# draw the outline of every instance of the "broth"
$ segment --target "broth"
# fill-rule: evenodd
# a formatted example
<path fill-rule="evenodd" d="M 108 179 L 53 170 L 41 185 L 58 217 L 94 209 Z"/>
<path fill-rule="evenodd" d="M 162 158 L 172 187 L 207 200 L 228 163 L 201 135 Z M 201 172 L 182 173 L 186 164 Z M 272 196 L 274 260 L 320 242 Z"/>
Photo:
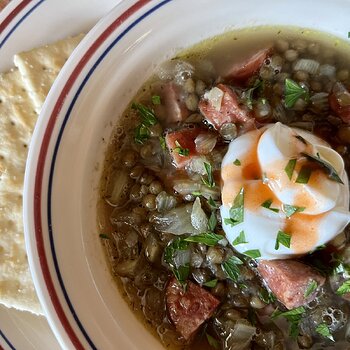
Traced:
<path fill-rule="evenodd" d="M 275 308 L 287 313 L 285 306 L 276 297 L 259 269 L 259 256 L 242 255 L 226 241 L 219 211 L 223 181 L 220 177 L 221 163 L 231 141 L 254 129 L 273 123 L 280 122 L 291 127 L 305 129 L 327 141 L 343 158 L 347 172 L 349 167 L 350 119 L 350 66 L 347 59 L 350 55 L 349 43 L 327 35 L 305 29 L 281 27 L 259 27 L 227 33 L 207 40 L 183 52 L 158 68 L 156 74 L 143 85 L 116 127 L 105 158 L 98 214 L 101 241 L 104 246 L 111 270 L 126 301 L 144 324 L 167 348 L 176 349 L 306 349 L 347 348 L 349 306 L 347 300 L 347 291 L 339 294 L 339 289 L 348 280 L 349 248 L 347 229 L 324 246 L 292 259 L 303 265 L 311 267 L 317 276 L 325 276 L 326 283 L 318 282 L 304 294 L 305 304 L 293 309 L 301 312 L 291 317 L 285 314 L 279 317 L 274 314 Z M 198 286 L 204 291 L 202 308 L 209 305 L 210 295 L 215 297 L 220 304 L 204 317 L 195 333 L 186 340 L 187 334 L 181 330 L 181 321 L 175 321 L 170 298 L 172 283 L 183 284 L 185 296 Z M 191 220 L 194 210 L 206 216 L 207 230 L 212 231 L 215 243 L 184 241 L 200 231 Z M 218 112 L 223 117 L 224 96 L 230 96 L 236 101 L 239 115 L 249 118 L 224 123 L 216 118 Z M 265 55 L 257 67 L 248 72 L 236 69 L 236 78 L 229 77 L 234 66 L 259 52 Z M 286 80 L 300 90 L 292 106 L 287 107 Z M 260 169 L 256 169 L 256 164 L 251 168 L 246 167 L 245 176 L 249 181 L 262 177 Z M 230 274 L 228 262 L 236 258 L 238 277 Z M 219 97 L 207 97 L 213 87 L 219 88 Z M 191 138 L 196 140 L 194 152 L 188 143 Z M 216 104 L 221 95 L 221 102 L 214 108 L 207 103 Z M 291 326 L 298 329 L 293 338 Z M 230 92 L 222 95 L 227 86 Z M 297 63 L 304 69 L 295 69 Z M 192 161 L 193 154 L 199 157 Z M 244 242 L 244 233 L 239 237 Z"/>

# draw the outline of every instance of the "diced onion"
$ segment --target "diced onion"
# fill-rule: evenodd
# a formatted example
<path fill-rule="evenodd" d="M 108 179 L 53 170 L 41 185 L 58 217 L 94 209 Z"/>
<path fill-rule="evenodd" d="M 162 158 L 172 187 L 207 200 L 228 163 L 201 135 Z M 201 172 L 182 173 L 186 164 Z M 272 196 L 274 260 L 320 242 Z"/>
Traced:
<path fill-rule="evenodd" d="M 224 95 L 224 92 L 220 89 L 216 87 L 214 87 L 209 91 L 204 94 L 204 98 L 208 100 L 210 102 L 211 106 L 213 106 L 215 110 L 220 111 L 221 107 L 222 100 Z"/>
<path fill-rule="evenodd" d="M 106 188 L 106 200 L 113 206 L 117 206 L 124 205 L 128 198 L 129 193 L 128 192 L 132 185 L 132 181 L 129 176 L 128 172 L 124 169 L 114 169 L 108 177 Z"/>
<path fill-rule="evenodd" d="M 189 180 L 175 180 L 174 183 L 173 189 L 178 193 L 184 196 L 188 194 L 192 194 L 192 193 L 200 191 L 201 185 L 201 184 L 188 179 Z"/>
<path fill-rule="evenodd" d="M 206 170 L 204 165 L 205 161 L 207 163 L 209 163 L 208 159 L 204 157 L 192 157 L 190 162 L 186 165 L 186 171 L 187 171 L 189 175 L 195 174 L 206 175 Z"/>
<path fill-rule="evenodd" d="M 200 233 L 192 226 L 191 220 L 192 204 L 188 204 L 181 206 L 177 207 L 164 214 L 160 214 L 156 213 L 151 216 L 150 221 L 158 231 L 167 233 L 171 233 L 176 235 L 189 234 L 196 234 Z"/>
<path fill-rule="evenodd" d="M 208 223 L 208 219 L 206 215 L 201 206 L 201 202 L 199 198 L 197 197 L 193 205 L 191 215 L 191 222 L 193 227 L 200 232 L 205 232 L 207 229 Z"/>
<path fill-rule="evenodd" d="M 310 99 L 310 100 L 312 104 L 316 109 L 318 111 L 325 111 L 329 109 L 328 94 L 329 93 L 322 92 L 318 92 L 320 93 L 315 93 Z"/>
<path fill-rule="evenodd" d="M 232 332 L 231 333 L 230 345 L 229 349 L 232 350 L 241 350 L 248 349 L 252 339 L 256 332 L 256 328 L 248 323 L 246 320 L 242 319 L 241 320 L 237 320 L 237 321 Z"/>
<path fill-rule="evenodd" d="M 207 154 L 211 152 L 214 148 L 216 144 L 217 140 L 217 136 L 214 134 L 203 133 L 198 135 L 195 140 L 196 151 L 201 154 Z"/>
<path fill-rule="evenodd" d="M 181 266 L 185 266 L 185 265 L 190 263 L 191 256 L 191 252 L 188 248 L 187 250 L 176 250 L 176 251 L 173 258 L 174 264 L 177 267 L 175 268 L 179 268 Z"/>
<path fill-rule="evenodd" d="M 324 76 L 326 76 L 331 79 L 335 77 L 336 72 L 336 68 L 333 66 L 328 64 L 324 64 L 319 67 L 319 75 Z"/>
<path fill-rule="evenodd" d="M 166 212 L 172 209 L 176 206 L 177 202 L 176 198 L 173 196 L 168 194 L 164 191 L 163 191 L 159 193 L 156 198 L 156 207 L 158 212 Z"/>
<path fill-rule="evenodd" d="M 301 70 L 310 74 L 315 74 L 317 73 L 320 66 L 319 62 L 316 61 L 312 59 L 299 59 L 294 66 L 294 70 L 296 71 L 300 71 Z"/>

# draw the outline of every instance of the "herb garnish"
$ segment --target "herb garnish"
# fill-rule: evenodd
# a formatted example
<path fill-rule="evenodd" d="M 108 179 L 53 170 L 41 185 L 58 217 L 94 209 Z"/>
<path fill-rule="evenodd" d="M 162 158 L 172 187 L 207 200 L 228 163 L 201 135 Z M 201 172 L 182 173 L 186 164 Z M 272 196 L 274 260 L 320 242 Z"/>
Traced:
<path fill-rule="evenodd" d="M 189 149 L 187 148 L 183 148 L 180 143 L 176 140 L 175 139 L 175 143 L 176 147 L 172 150 L 177 153 L 181 156 L 187 157 L 189 154 Z"/>
<path fill-rule="evenodd" d="M 209 232 L 214 232 L 215 229 L 217 224 L 217 218 L 215 212 L 212 212 L 210 217 L 208 221 L 208 229 L 211 231 Z"/>
<path fill-rule="evenodd" d="M 241 165 L 241 161 L 238 159 L 236 159 L 233 163 L 234 165 L 239 166 Z"/>
<path fill-rule="evenodd" d="M 303 98 L 304 100 L 308 100 L 309 96 L 309 92 L 305 88 L 301 86 L 296 82 L 290 79 L 286 79 L 285 82 L 285 106 L 288 108 L 292 108 L 296 102 L 299 98 Z"/>
<path fill-rule="evenodd" d="M 298 183 L 303 184 L 307 184 L 311 175 L 312 169 L 307 165 L 303 165 L 300 170 L 296 180 L 295 182 Z"/>
<path fill-rule="evenodd" d="M 335 341 L 332 334 L 331 334 L 330 330 L 326 324 L 324 323 L 322 323 L 317 326 L 316 331 L 318 333 L 324 337 L 325 337 L 333 341 L 333 342 Z"/>
<path fill-rule="evenodd" d="M 234 246 L 241 244 L 245 244 L 248 243 L 246 240 L 245 234 L 243 230 L 240 233 L 232 243 L 233 247 Z"/>
<path fill-rule="evenodd" d="M 273 200 L 271 199 L 269 199 L 265 201 L 260 205 L 263 207 L 277 213 L 279 212 L 279 209 L 277 208 L 271 208 L 271 207 Z"/>
<path fill-rule="evenodd" d="M 242 187 L 239 192 L 235 198 L 232 206 L 230 209 L 230 218 L 225 218 L 224 220 L 225 224 L 229 225 L 234 226 L 243 222 L 244 218 L 244 188 Z"/>
<path fill-rule="evenodd" d="M 240 274 L 240 270 L 238 265 L 242 265 L 243 263 L 238 257 L 234 256 L 233 256 L 223 263 L 222 264 L 222 268 L 229 278 L 236 282 L 237 282 L 238 278 Z"/>
<path fill-rule="evenodd" d="M 214 181 L 212 165 L 209 163 L 204 162 L 204 164 L 205 170 L 207 174 L 207 178 L 203 177 L 202 176 L 202 181 L 204 184 L 210 188 L 214 187 L 215 185 L 215 181 Z"/>
<path fill-rule="evenodd" d="M 210 196 L 208 200 L 207 201 L 210 206 L 211 207 L 215 209 L 219 208 L 218 207 L 217 205 L 211 196 Z"/>
<path fill-rule="evenodd" d="M 280 230 L 277 235 L 275 246 L 275 250 L 278 250 L 280 246 L 280 244 L 288 248 L 290 248 L 291 239 L 291 235 Z"/>
<path fill-rule="evenodd" d="M 242 95 L 243 99 L 245 99 L 246 104 L 249 109 L 252 109 L 253 107 L 253 96 L 256 90 L 262 87 L 263 87 L 263 81 L 259 79 L 257 79 L 252 87 L 244 91 Z"/>
<path fill-rule="evenodd" d="M 177 251 L 182 250 L 187 250 L 190 244 L 180 237 L 176 237 L 165 249 L 164 254 L 164 259 L 166 263 L 168 263 L 171 268 L 174 275 L 180 284 L 184 287 L 186 286 L 186 281 L 188 277 L 190 271 L 190 267 L 189 262 L 181 266 L 176 266 L 174 259 Z"/>
<path fill-rule="evenodd" d="M 243 253 L 243 254 L 248 256 L 254 259 L 261 257 L 261 255 L 260 250 L 256 249 L 252 249 L 254 250 L 248 250 L 244 252 Z"/>
<path fill-rule="evenodd" d="M 276 299 L 275 295 L 264 288 L 258 292 L 259 299 L 260 298 L 265 304 L 269 304 L 272 303 L 276 301 Z"/>
<path fill-rule="evenodd" d="M 160 144 L 162 149 L 165 150 L 166 150 L 166 142 L 164 137 L 162 136 L 160 136 L 159 139 Z"/>
<path fill-rule="evenodd" d="M 99 233 L 99 237 L 102 239 L 110 239 L 110 237 L 106 234 L 102 234 L 104 233 L 100 234 Z"/>
<path fill-rule="evenodd" d="M 350 293 L 350 280 L 345 281 L 337 290 L 336 293 L 339 295 L 343 295 L 347 293 Z"/>
<path fill-rule="evenodd" d="M 153 106 L 154 105 L 160 105 L 161 103 L 161 99 L 159 95 L 156 95 L 152 96 L 151 100 L 152 99 Z"/>
<path fill-rule="evenodd" d="M 136 128 L 135 133 L 135 142 L 141 144 L 150 137 L 150 134 L 149 127 L 154 125 L 158 123 L 158 121 L 155 115 L 153 110 L 141 104 L 135 103 L 131 105 L 132 109 L 136 110 L 141 118 L 141 124 Z"/>
<path fill-rule="evenodd" d="M 219 235 L 212 232 L 205 232 L 207 233 L 203 233 L 196 235 L 190 236 L 184 239 L 187 242 L 191 242 L 202 243 L 208 246 L 215 246 L 220 240 L 224 239 L 224 236 L 223 235 Z"/>
<path fill-rule="evenodd" d="M 304 306 L 303 308 L 302 306 L 285 312 L 282 312 L 277 308 L 271 316 L 272 319 L 282 316 L 286 318 L 289 321 L 290 325 L 290 335 L 292 338 L 296 338 L 298 336 L 299 332 L 299 327 L 302 316 L 305 312 Z"/>
<path fill-rule="evenodd" d="M 213 337 L 207 333 L 205 333 L 206 335 L 207 340 L 209 345 L 215 348 L 215 349 L 219 349 L 220 347 L 220 343 Z"/>
<path fill-rule="evenodd" d="M 291 217 L 292 215 L 299 212 L 302 212 L 307 208 L 303 207 L 296 206 L 285 204 L 283 204 L 282 209 L 285 214 L 287 218 Z"/>
<path fill-rule="evenodd" d="M 306 153 L 302 153 L 300 154 L 308 159 L 308 160 L 313 162 L 319 165 L 326 173 L 330 179 L 334 181 L 339 183 L 344 184 L 340 177 L 339 176 L 336 171 L 331 164 L 326 161 L 321 159 L 319 155 L 319 153 L 316 157 L 312 155 Z"/>
<path fill-rule="evenodd" d="M 215 279 L 208 281 L 204 283 L 203 282 L 203 286 L 210 287 L 208 288 L 213 288 L 217 285 L 218 279 Z"/>
<path fill-rule="evenodd" d="M 304 294 L 305 299 L 306 298 L 312 294 L 317 288 L 318 287 L 318 283 L 314 280 L 311 280 L 309 283 L 307 288 Z"/>
<path fill-rule="evenodd" d="M 296 165 L 296 161 L 298 160 L 295 159 L 291 159 L 287 164 L 284 170 L 285 170 L 286 173 L 290 181 L 292 178 L 292 176 Z"/>
<path fill-rule="evenodd" d="M 149 139 L 150 135 L 150 131 L 148 127 L 143 124 L 141 124 L 137 126 L 135 130 L 135 134 L 134 139 L 136 143 L 141 144 L 148 139 Z"/>

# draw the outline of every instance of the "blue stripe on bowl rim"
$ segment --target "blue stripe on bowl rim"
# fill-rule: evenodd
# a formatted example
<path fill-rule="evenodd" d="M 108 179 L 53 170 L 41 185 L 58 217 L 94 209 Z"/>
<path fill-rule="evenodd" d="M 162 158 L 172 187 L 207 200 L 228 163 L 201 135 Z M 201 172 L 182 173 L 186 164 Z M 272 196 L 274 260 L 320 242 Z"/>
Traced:
<path fill-rule="evenodd" d="M 43 3 L 47 0 L 41 0 L 38 2 L 32 7 L 28 10 L 26 12 L 23 16 L 18 19 L 18 20 L 12 27 L 8 33 L 0 43 L 0 50 L 9 38 L 15 31 L 22 22 L 34 11 Z M 9 25 L 13 23 L 11 22 L 15 19 L 16 19 L 17 14 L 16 10 L 20 8 L 23 3 L 25 7 L 29 5 L 30 4 L 32 0 L 30 0 L 26 5 L 26 1 L 24 0 L 15 8 L 5 20 L 10 19 Z"/>
<path fill-rule="evenodd" d="M 16 350 L 16 349 L 10 341 L 1 330 L 0 328 L 0 337 L 3 338 L 3 339 L 7 345 L 8 345 L 11 350 Z M 3 349 L 1 345 L 0 343 L 0 349 Z"/>
<path fill-rule="evenodd" d="M 51 253 L 57 278 L 66 303 L 75 322 L 91 349 L 96 350 L 97 348 L 88 334 L 79 318 L 69 297 L 60 271 L 58 259 L 56 253 L 54 241 L 54 230 L 52 226 L 52 212 L 51 208 L 52 204 L 52 190 L 56 159 L 59 149 L 61 140 L 67 123 L 70 117 L 73 108 L 85 86 L 96 69 L 108 54 L 113 47 L 129 32 L 137 25 L 156 11 L 173 0 L 163 0 L 142 14 L 127 26 L 112 42 L 95 61 L 92 67 L 85 76 L 82 82 L 77 89 L 69 106 L 60 127 L 54 147 L 52 158 L 46 160 L 51 161 L 48 186 L 47 203 L 47 225 L 48 229 Z M 127 14 L 126 21 L 133 14 L 152 1 L 148 0 L 139 0 L 134 5 L 141 4 L 136 11 L 128 13 L 131 7 L 122 14 Z M 47 154 L 45 149 L 48 145 L 43 142 L 41 151 L 45 152 L 42 158 L 43 164 L 45 164 Z M 118 30 L 118 24 L 99 44 L 101 44 Z M 79 342 L 75 345 L 77 349 L 84 349 L 80 342 L 79 338 L 75 333 L 72 337 Z M 77 79 L 81 71 L 74 76 L 74 70 L 69 78 L 66 79 L 66 87 L 70 78 L 73 78 L 72 83 Z M 41 201 L 37 201 L 34 205 L 34 211 L 40 211 L 40 205 Z M 42 192 L 42 177 L 39 181 L 39 186 L 34 186 Z M 47 127 L 44 133 L 51 133 L 53 128 Z M 61 323 L 68 322 L 65 314 L 63 320 L 57 315 L 60 319 Z M 55 301 L 51 299 L 51 302 L 61 304 L 58 296 Z M 101 38 L 100 36 L 85 52 L 92 48 L 92 46 Z M 83 62 L 82 69 L 89 61 L 89 59 Z M 72 326 L 68 323 L 68 327 L 74 333 Z M 62 305 L 54 305 L 57 312 L 56 307 L 62 308 Z M 91 54 L 92 56 L 99 46 L 98 45 Z M 37 165 L 36 183 L 38 176 L 38 167 Z M 122 15 L 112 22 L 117 22 Z M 51 119 L 55 111 L 53 111 L 49 119 Z M 46 286 L 49 290 L 50 288 L 46 282 Z M 36 191 L 34 197 L 38 197 Z M 71 334 L 66 334 L 71 338 Z M 58 110 L 57 115 L 61 112 Z M 39 225 L 43 224 L 40 221 Z M 39 163 L 41 157 L 39 156 Z M 41 192 L 39 197 L 41 198 Z M 52 278 L 50 276 L 45 277 Z"/>

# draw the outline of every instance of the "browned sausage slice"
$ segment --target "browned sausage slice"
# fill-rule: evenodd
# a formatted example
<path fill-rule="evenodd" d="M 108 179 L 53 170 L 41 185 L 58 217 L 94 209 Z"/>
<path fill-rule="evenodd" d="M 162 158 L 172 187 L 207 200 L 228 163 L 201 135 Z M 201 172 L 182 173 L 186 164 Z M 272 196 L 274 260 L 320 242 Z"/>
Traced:
<path fill-rule="evenodd" d="M 278 299 L 282 303 L 289 309 L 295 308 L 312 301 L 315 296 L 317 289 L 324 284 L 325 278 L 311 267 L 295 260 L 261 260 L 258 264 L 258 270 L 261 276 L 265 281 L 268 286 Z"/>
<path fill-rule="evenodd" d="M 190 339 L 202 324 L 211 317 L 213 313 L 219 304 L 219 301 L 207 291 L 199 286 L 191 282 L 188 282 L 186 290 L 181 286 L 175 278 L 172 278 L 169 282 L 166 291 L 166 301 L 168 313 L 171 320 L 174 324 L 177 330 L 186 340 Z"/>

